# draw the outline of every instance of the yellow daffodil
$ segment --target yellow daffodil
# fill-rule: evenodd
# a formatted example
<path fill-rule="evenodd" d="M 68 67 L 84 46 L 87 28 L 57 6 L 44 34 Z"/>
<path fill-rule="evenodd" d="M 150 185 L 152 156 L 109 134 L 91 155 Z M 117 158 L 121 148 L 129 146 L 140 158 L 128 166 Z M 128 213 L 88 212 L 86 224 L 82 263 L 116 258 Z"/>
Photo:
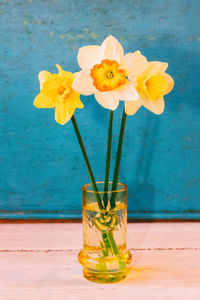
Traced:
<path fill-rule="evenodd" d="M 165 73 L 165 72 L 169 64 L 157 61 L 148 62 L 146 58 L 138 51 L 133 53 L 129 53 L 124 57 L 123 64 L 126 68 L 128 77 L 134 82 L 137 90 L 139 94 L 139 99 L 133 102 L 127 101 L 125 103 L 125 108 L 126 114 L 131 115 L 135 114 L 142 105 L 146 108 L 152 112 L 156 114 L 161 114 L 164 110 L 164 100 L 163 96 L 169 93 L 172 89 L 174 85 L 174 82 L 171 76 Z"/>
<path fill-rule="evenodd" d="M 70 120 L 73 115 L 76 108 L 84 108 L 83 104 L 80 100 L 80 94 L 72 89 L 72 84 L 75 78 L 75 74 L 68 72 L 64 71 L 59 65 L 56 65 L 58 70 L 58 74 L 52 74 L 46 71 L 39 72 L 40 92 L 36 97 L 34 101 L 34 105 L 38 108 L 55 108 L 55 119 L 59 124 L 63 125 Z"/>
<path fill-rule="evenodd" d="M 74 90 L 84 95 L 89 95 L 94 94 L 97 102 L 105 108 L 115 110 L 119 104 L 119 100 L 130 101 L 134 101 L 138 99 L 138 94 L 132 82 L 127 77 L 127 73 L 126 68 L 122 64 L 124 56 L 124 52 L 121 45 L 113 36 L 109 36 L 102 42 L 101 46 L 93 45 L 80 48 L 77 57 L 79 66 L 82 70 L 78 74 L 75 79 L 72 86 Z"/>

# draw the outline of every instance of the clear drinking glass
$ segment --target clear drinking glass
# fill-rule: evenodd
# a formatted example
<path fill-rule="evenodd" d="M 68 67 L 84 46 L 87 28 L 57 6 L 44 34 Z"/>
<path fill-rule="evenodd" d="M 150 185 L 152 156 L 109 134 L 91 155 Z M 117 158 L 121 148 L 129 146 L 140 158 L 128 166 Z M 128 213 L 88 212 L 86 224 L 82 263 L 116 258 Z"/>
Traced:
<path fill-rule="evenodd" d="M 121 183 L 119 183 L 116 190 L 112 192 L 112 182 L 109 182 L 108 188 L 106 192 L 104 192 L 104 182 L 97 182 L 98 191 L 94 191 L 91 184 L 87 184 L 82 187 L 82 199 L 83 231 L 83 250 L 80 251 L 79 256 L 79 261 L 83 268 L 83 274 L 88 280 L 103 283 L 117 282 L 125 278 L 128 273 L 131 260 L 131 253 L 127 250 L 126 246 L 127 210 L 127 186 Z M 102 208 L 99 207 L 99 200 L 102 204 Z"/>

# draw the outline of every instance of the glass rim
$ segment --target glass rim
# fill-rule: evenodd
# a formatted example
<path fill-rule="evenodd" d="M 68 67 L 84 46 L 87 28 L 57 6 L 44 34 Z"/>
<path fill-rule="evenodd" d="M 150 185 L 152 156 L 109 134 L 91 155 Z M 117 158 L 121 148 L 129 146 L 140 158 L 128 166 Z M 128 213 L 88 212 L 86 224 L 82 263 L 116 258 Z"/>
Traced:
<path fill-rule="evenodd" d="M 118 188 L 117 190 L 111 191 L 113 190 L 109 191 L 95 191 L 91 189 L 86 188 L 93 185 L 91 184 L 93 183 L 89 183 L 82 186 L 82 191 L 88 192 L 96 194 L 107 194 L 120 192 L 127 191 L 128 187 L 128 186 L 124 184 L 119 182 L 118 185 L 122 185 L 122 188 L 120 189 Z M 104 181 L 97 181 L 96 184 L 100 184 L 104 183 Z M 109 184 L 113 182 L 111 181 L 108 182 Z"/>

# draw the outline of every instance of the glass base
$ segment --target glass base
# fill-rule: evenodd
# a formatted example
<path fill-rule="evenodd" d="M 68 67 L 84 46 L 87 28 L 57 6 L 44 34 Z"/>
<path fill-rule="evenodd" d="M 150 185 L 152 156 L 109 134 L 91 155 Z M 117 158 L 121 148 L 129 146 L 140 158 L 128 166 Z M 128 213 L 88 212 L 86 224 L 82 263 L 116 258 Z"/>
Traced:
<path fill-rule="evenodd" d="M 83 274 L 86 279 L 93 282 L 98 283 L 115 283 L 124 280 L 128 274 L 130 270 L 129 269 L 131 268 L 127 268 L 121 272 L 112 272 L 108 273 L 104 272 L 92 272 L 86 269 L 83 269 Z"/>
<path fill-rule="evenodd" d="M 79 261 L 82 266 L 83 266 L 83 274 L 86 279 L 93 282 L 100 283 L 113 283 L 118 282 L 124 279 L 128 274 L 130 270 L 130 265 L 132 257 L 130 251 L 126 251 L 125 253 L 118 255 L 120 256 L 100 257 L 95 257 L 91 255 L 87 255 L 89 254 L 82 250 L 81 250 L 79 254 Z"/>

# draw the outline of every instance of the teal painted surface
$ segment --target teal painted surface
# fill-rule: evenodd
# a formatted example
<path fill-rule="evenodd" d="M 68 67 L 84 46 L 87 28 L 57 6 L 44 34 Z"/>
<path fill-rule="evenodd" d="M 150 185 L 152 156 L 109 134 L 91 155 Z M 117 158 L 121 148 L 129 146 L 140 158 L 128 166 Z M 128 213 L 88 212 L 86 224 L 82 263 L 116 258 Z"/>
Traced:
<path fill-rule="evenodd" d="M 199 124 L 200 106 L 199 99 L 200 41 L 199 22 L 200 1 L 179 0 L 175 1 L 167 0 L 138 1 L 130 0 L 123 1 L 117 0 L 87 0 L 82 1 L 74 0 L 31 0 L 27 1 L 11 0 L 0 1 L 0 141 L 0 218 L 73 218 L 81 216 L 81 185 L 89 181 L 85 167 L 72 126 L 71 122 L 64 126 L 58 125 L 54 120 L 54 110 L 38 110 L 31 104 L 39 89 L 37 75 L 40 70 L 56 71 L 55 64 L 60 64 L 64 69 L 74 71 L 79 69 L 76 60 L 78 47 L 89 44 L 100 44 L 107 35 L 112 34 L 121 41 L 126 52 L 140 49 L 149 60 L 169 61 L 168 73 L 175 79 L 175 90 L 166 97 L 166 109 L 162 116 L 154 115 L 142 108 L 134 117 L 128 117 L 123 150 L 122 164 L 120 180 L 129 186 L 128 208 L 130 217 L 141 218 L 187 218 L 200 219 L 199 148 L 200 137 Z M 103 179 L 108 117 L 109 112 L 100 107 L 93 97 L 81 97 L 86 109 L 77 112 L 76 116 L 97 181 Z M 114 159 L 122 109 L 122 103 L 114 115 L 114 129 L 112 159 Z"/>

